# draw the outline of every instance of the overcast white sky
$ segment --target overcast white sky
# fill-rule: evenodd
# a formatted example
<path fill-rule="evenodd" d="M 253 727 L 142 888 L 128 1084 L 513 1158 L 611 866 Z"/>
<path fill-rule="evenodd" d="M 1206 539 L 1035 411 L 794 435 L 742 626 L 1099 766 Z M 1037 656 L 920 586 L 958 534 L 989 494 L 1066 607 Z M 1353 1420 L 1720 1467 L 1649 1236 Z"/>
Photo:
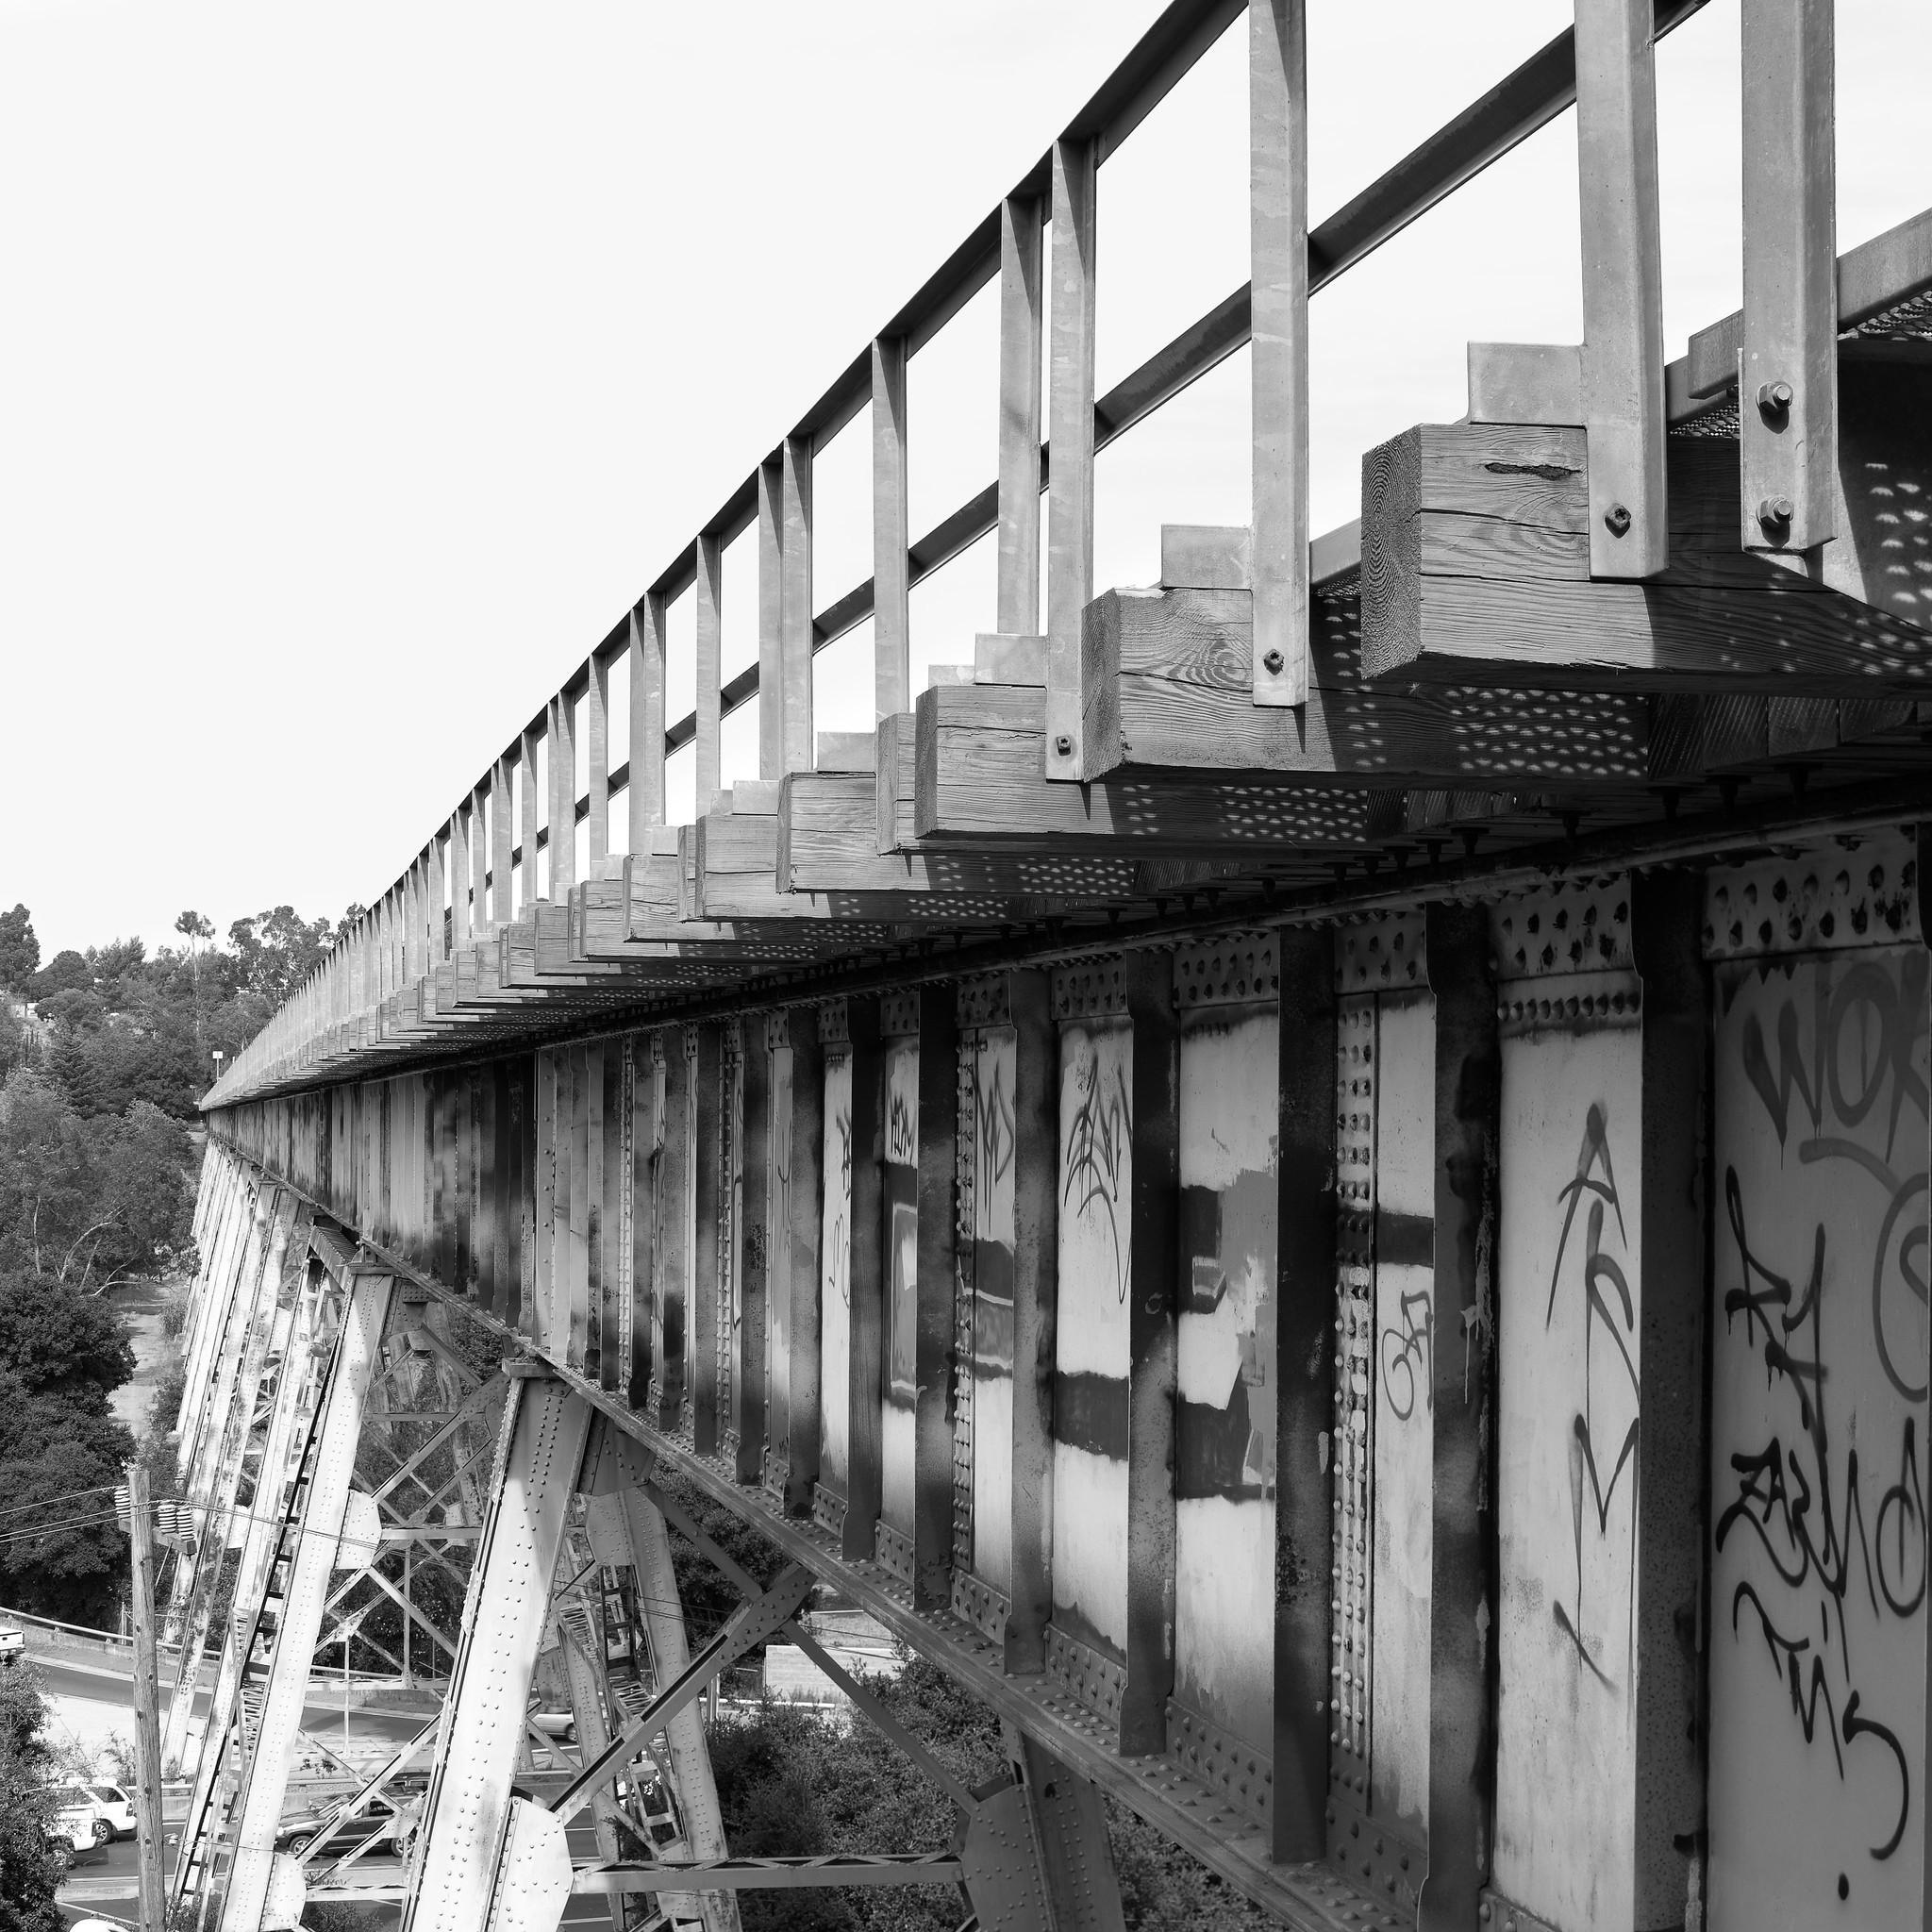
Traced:
<path fill-rule="evenodd" d="M 172 0 L 0 0 L 0 907 L 26 901 L 46 952 L 137 931 L 155 945 L 188 905 L 227 922 L 280 901 L 332 915 L 384 890 L 491 759 L 833 375 L 1031 161 L 1158 10 L 1158 0 L 741 1 L 737 5 L 172 4 Z M 1315 527 L 1354 515 L 1360 451 L 1415 422 L 1458 416 L 1465 341 L 1578 339 L 1574 123 L 1566 117 L 1315 303 Z M 1245 49 L 1238 28 L 1102 172 L 1099 352 L 1103 389 L 1245 277 Z M 1564 0 L 1311 0 L 1311 215 L 1322 217 L 1568 22 Z M 1739 299 L 1737 0 L 1715 0 L 1658 50 L 1670 346 Z M 1920 0 L 1840 0 L 1840 246 L 1932 205 L 1924 104 L 1932 96 L 1932 10 Z M 1099 583 L 1150 581 L 1161 521 L 1246 522 L 1245 354 L 1100 459 Z M 991 313 L 982 300 L 913 363 L 910 408 L 915 532 L 992 478 Z M 818 604 L 870 572 L 862 418 L 820 464 Z M 960 660 L 993 616 L 986 544 L 915 595 L 915 656 Z M 819 727 L 870 725 L 869 628 L 819 659 Z M 726 672 L 751 652 L 748 545 L 726 555 Z M 726 780 L 755 769 L 755 722 L 726 725 Z M 689 601 L 674 616 L 674 651 L 690 652 Z M 689 757 L 674 766 L 674 795 L 690 813 Z"/>

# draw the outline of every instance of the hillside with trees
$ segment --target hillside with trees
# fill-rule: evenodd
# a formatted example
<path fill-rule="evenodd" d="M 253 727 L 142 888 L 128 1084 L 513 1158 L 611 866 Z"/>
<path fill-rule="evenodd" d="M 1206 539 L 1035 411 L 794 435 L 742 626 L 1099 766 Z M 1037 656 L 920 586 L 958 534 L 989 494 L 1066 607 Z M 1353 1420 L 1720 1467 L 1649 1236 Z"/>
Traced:
<path fill-rule="evenodd" d="M 12 1514 L 0 1547 L 0 1601 L 29 1613 L 96 1625 L 114 1624 L 126 1574 L 126 1542 L 114 1522 L 110 1496 L 137 1445 L 110 1402 L 137 1366 L 116 1294 L 128 1285 L 185 1276 L 192 1265 L 191 1229 L 200 1157 L 196 1103 L 211 1082 L 215 1053 L 236 1055 L 332 942 L 339 927 L 282 907 L 232 924 L 225 947 L 203 914 L 183 912 L 173 942 L 151 953 L 138 937 L 56 955 L 44 962 L 27 908 L 0 912 L 0 1486 Z M 147 1444 L 159 1492 L 172 1489 L 174 1455 Z M 158 1431 L 173 1424 L 172 1412 L 154 1416 Z"/>

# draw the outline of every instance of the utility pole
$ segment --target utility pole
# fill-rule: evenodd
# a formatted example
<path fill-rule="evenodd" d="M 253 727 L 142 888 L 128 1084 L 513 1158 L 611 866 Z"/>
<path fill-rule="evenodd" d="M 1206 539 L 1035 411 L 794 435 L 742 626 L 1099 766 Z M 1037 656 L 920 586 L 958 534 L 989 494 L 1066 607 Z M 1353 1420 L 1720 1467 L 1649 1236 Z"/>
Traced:
<path fill-rule="evenodd" d="M 145 1468 L 137 1461 L 126 1466 L 132 1557 L 133 1693 L 135 1719 L 137 1850 L 142 1932 L 162 1932 L 165 1909 L 161 1865 L 162 1833 L 158 1657 L 154 1616 L 154 1542 Z"/>

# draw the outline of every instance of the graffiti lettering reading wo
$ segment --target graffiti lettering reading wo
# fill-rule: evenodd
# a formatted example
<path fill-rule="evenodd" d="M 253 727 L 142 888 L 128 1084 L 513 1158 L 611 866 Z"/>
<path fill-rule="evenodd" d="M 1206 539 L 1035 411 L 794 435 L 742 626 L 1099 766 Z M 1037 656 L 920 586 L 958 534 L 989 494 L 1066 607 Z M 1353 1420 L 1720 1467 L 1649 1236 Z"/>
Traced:
<path fill-rule="evenodd" d="M 1721 1134 L 1713 1545 L 1716 1633 L 1728 1632 L 1737 1657 L 1768 1661 L 1792 1758 L 1763 1773 L 1806 1794 L 1810 1837 L 1828 1831 L 1833 1856 L 1817 1862 L 1830 1895 L 1848 1901 L 1862 1862 L 1867 1913 L 1903 1890 L 1916 1897 L 1923 1824 L 1914 1824 L 1915 1765 L 1923 1759 L 1928 1535 L 1921 1462 L 1927 1341 L 1926 957 L 1916 948 L 1807 963 L 1777 983 L 1768 975 L 1733 992 L 1733 1119 Z M 1751 1816 L 1733 1836 L 1750 1840 L 1761 1822 Z"/>

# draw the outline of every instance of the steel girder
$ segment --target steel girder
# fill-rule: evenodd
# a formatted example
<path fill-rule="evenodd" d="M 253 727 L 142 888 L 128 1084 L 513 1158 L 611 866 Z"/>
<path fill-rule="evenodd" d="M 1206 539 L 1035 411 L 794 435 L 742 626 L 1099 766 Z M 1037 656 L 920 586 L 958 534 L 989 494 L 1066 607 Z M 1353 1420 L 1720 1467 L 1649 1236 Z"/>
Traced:
<path fill-rule="evenodd" d="M 389 1274 L 371 1272 L 353 1277 L 314 1430 L 306 1480 L 290 1503 L 275 1555 L 286 1571 L 266 1659 L 267 1680 L 255 1751 L 249 1755 L 235 1805 L 236 1843 L 224 1920 L 227 1932 L 265 1932 L 275 1861 L 275 1840 L 299 1730 L 308 1674 L 354 1474 L 364 1407 L 394 1285 Z"/>

